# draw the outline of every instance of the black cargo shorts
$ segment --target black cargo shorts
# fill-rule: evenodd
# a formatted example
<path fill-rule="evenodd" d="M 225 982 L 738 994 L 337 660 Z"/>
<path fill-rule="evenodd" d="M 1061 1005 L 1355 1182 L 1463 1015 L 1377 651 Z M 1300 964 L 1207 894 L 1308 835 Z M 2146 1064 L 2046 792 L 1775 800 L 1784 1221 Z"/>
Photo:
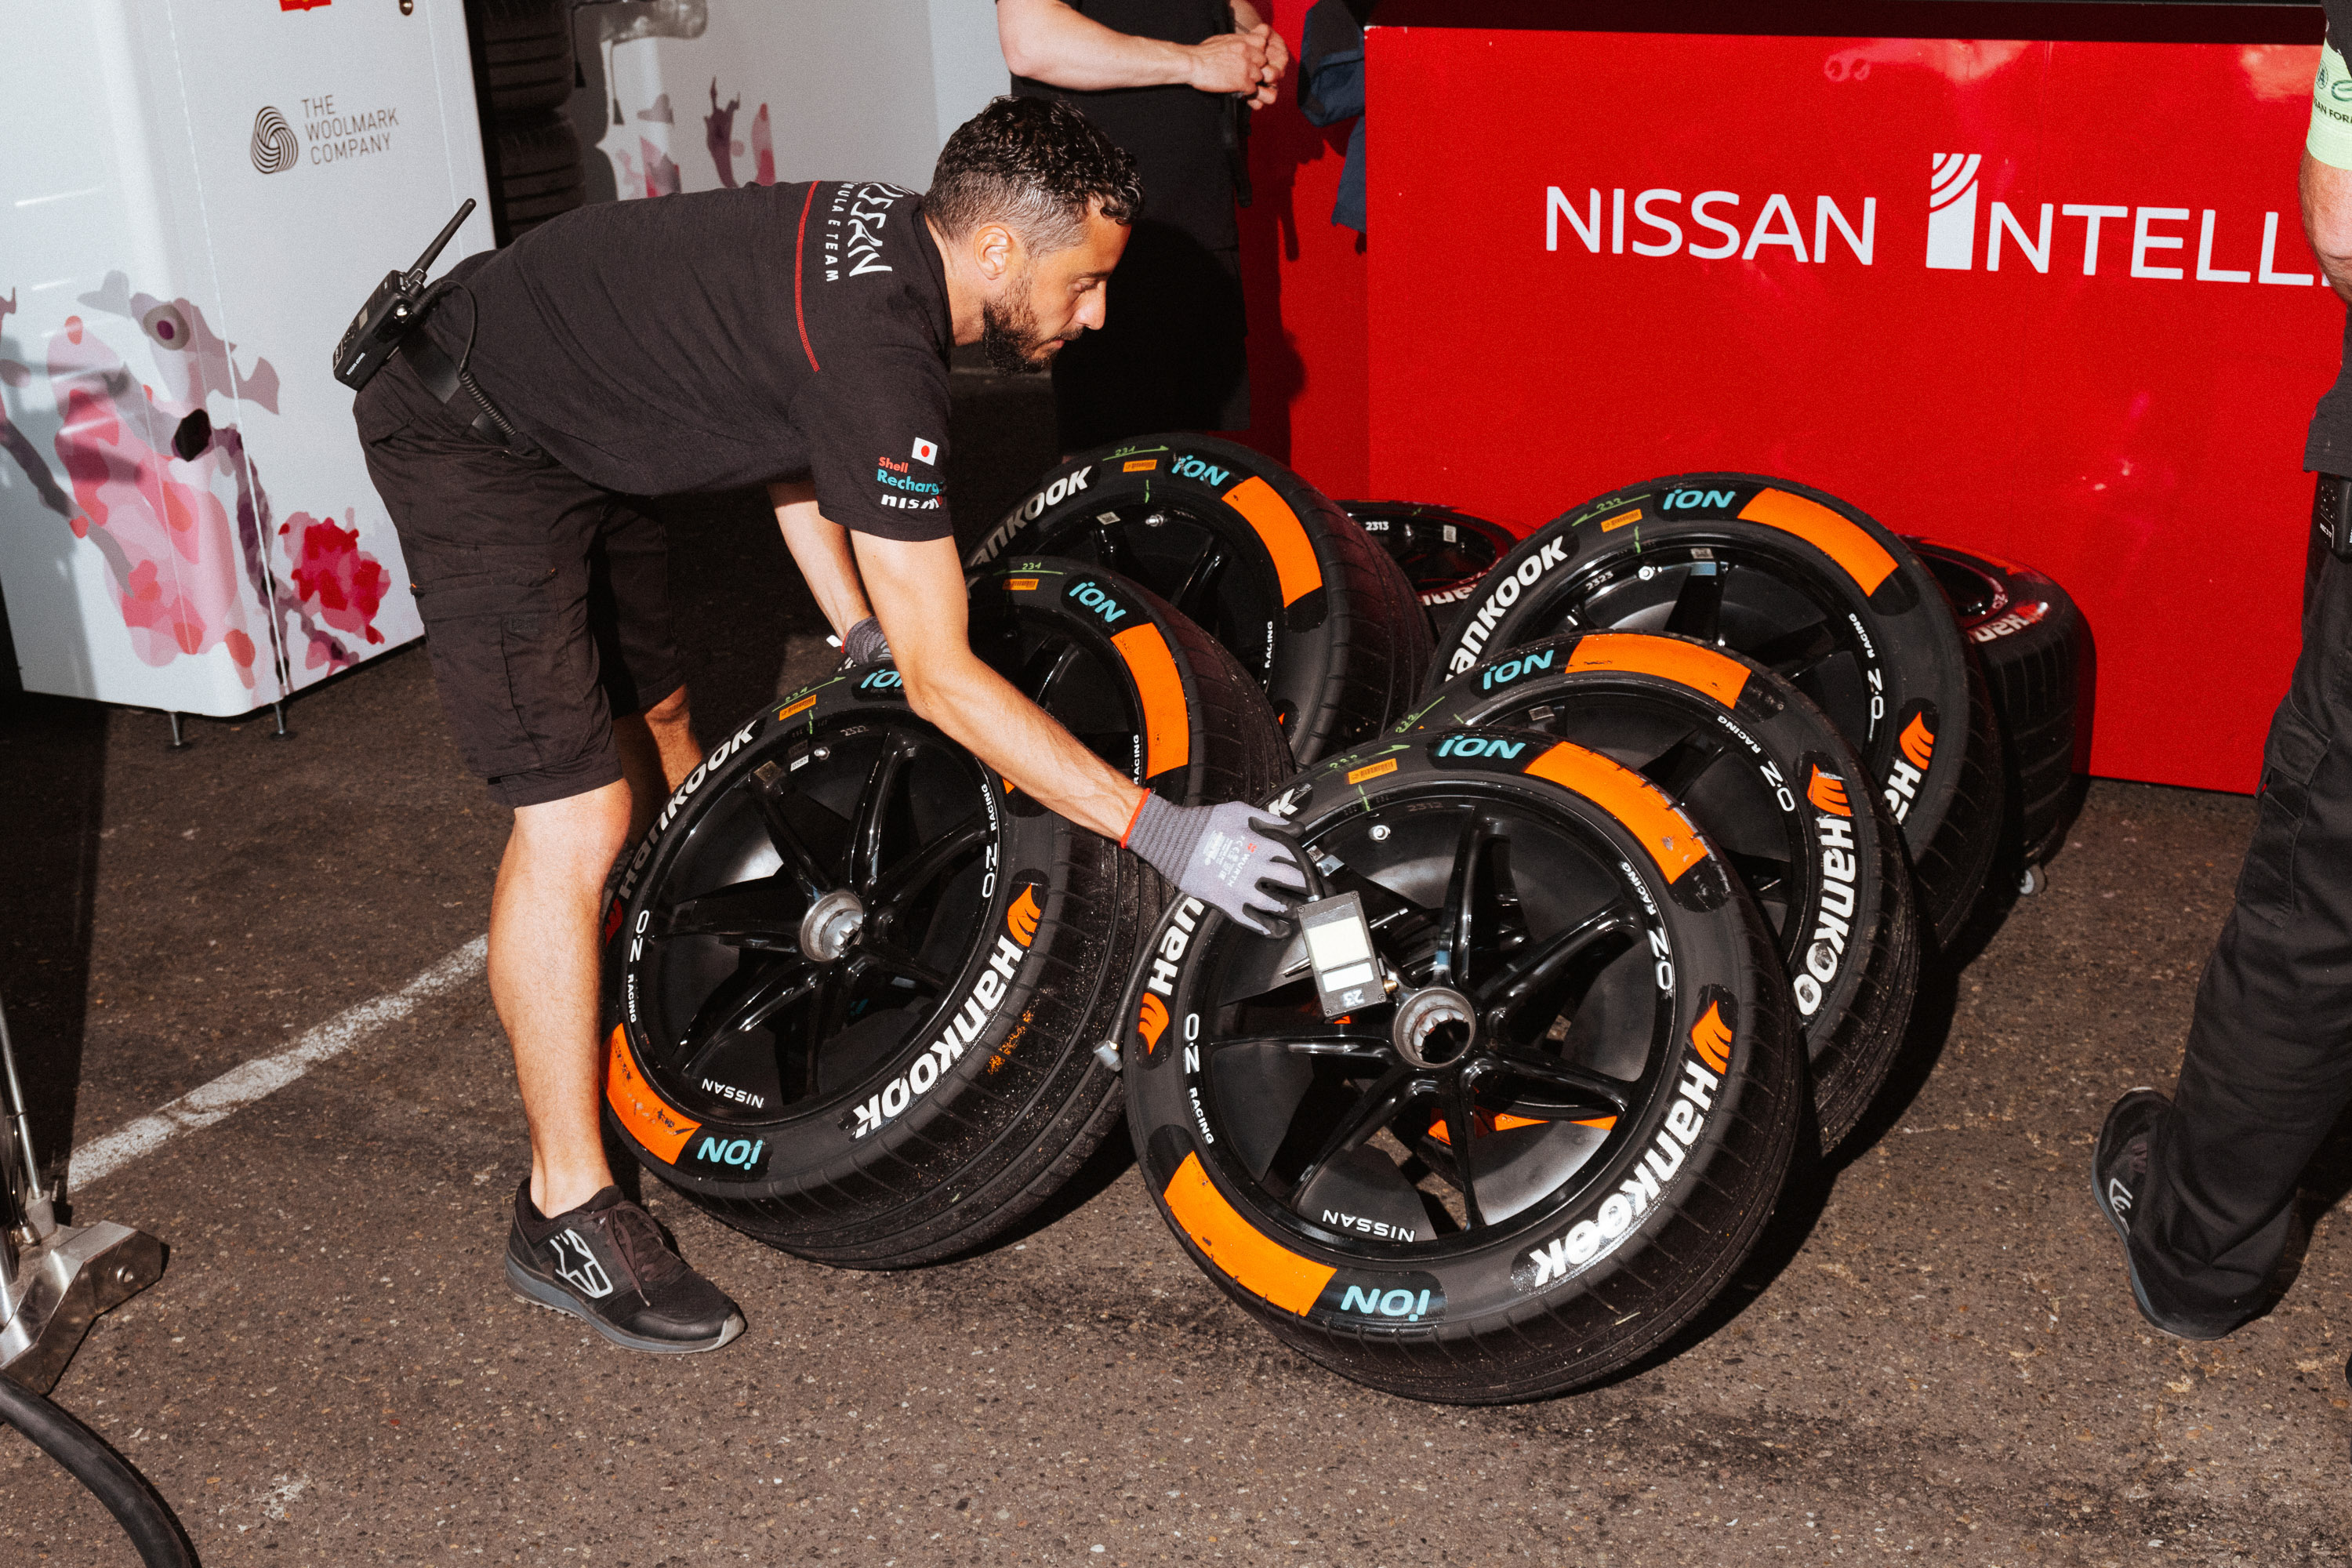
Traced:
<path fill-rule="evenodd" d="M 665 533 L 643 500 L 593 485 L 544 456 L 517 457 L 463 426 L 431 396 L 404 359 L 395 356 L 359 395 L 353 410 L 371 477 L 386 505 L 404 554 L 438 690 L 462 755 L 501 803 L 519 807 L 588 793 L 623 777 L 611 721 L 643 711 L 681 686 L 669 628 Z"/>

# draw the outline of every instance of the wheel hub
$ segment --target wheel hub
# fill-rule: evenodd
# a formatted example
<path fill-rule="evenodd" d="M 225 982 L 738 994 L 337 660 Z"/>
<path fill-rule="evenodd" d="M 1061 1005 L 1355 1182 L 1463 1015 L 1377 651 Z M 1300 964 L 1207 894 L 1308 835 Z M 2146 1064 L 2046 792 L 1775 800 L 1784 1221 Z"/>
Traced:
<path fill-rule="evenodd" d="M 1413 1067 L 1431 1069 L 1458 1065 L 1469 1053 L 1475 1038 L 1475 1015 L 1472 1003 L 1459 992 L 1447 987 L 1433 986 L 1416 991 L 1398 1003 L 1392 1026 L 1392 1040 L 1400 1055 Z"/>
<path fill-rule="evenodd" d="M 814 900 L 803 919 L 798 934 L 801 950 L 814 963 L 830 963 L 839 959 L 862 930 L 866 918 L 865 907 L 857 895 L 845 889 L 829 891 Z"/>

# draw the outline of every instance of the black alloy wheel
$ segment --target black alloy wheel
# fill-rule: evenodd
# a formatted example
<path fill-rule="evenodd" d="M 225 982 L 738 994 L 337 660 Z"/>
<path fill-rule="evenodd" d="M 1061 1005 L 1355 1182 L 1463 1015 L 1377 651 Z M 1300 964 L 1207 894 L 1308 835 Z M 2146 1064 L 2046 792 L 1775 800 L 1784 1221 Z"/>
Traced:
<path fill-rule="evenodd" d="M 1442 638 L 1460 614 L 1462 605 L 1494 564 L 1517 543 L 1517 536 L 1499 524 L 1440 505 L 1399 501 L 1348 500 L 1338 503 L 1394 557 L 1414 588 L 1436 637 Z"/>
<path fill-rule="evenodd" d="M 1319 891 L 1360 897 L 1380 977 L 1364 1004 L 1326 1021 L 1300 939 L 1258 939 L 1188 899 L 1171 908 L 1130 991 L 1125 1035 L 1131 1125 L 1150 1189 L 1183 1246 L 1226 1292 L 1294 1347 L 1350 1377 L 1411 1397 L 1479 1404 L 1538 1396 L 1587 1383 L 1650 1349 L 1701 1307 L 1745 1252 L 1777 1195 L 1801 1111 L 1801 1068 L 1778 966 L 1752 904 L 1697 829 L 1656 789 L 1596 752 L 1528 732 L 1479 728 L 1420 733 L 1325 764 L 1277 796 L 1312 858 Z"/>
<path fill-rule="evenodd" d="M 1047 1196 L 1118 1123 L 1117 1077 L 1095 1056 L 1164 884 L 1131 856 L 1046 810 L 908 708 L 898 671 L 887 665 L 849 669 L 778 705 L 730 735 L 679 789 L 631 862 L 608 920 L 608 1112 L 638 1160 L 706 1211 L 785 1251 L 844 1266 L 882 1268 L 933 1261 L 984 1242 Z M 1264 793 L 1287 762 L 1261 693 L 1208 637 L 1129 583 L 1066 562 L 1034 561 L 990 574 L 971 587 L 971 646 L 1117 771 L 1184 805 Z"/>
<path fill-rule="evenodd" d="M 1911 880 L 1898 830 L 1853 749 L 1802 692 L 1753 660 L 1684 638 L 1610 631 L 1551 639 L 1500 653 L 1447 685 L 1412 724 L 1417 730 L 1477 724 L 1530 730 L 1580 744 L 1631 769 L 1678 803 L 1744 882 L 1775 939 L 1805 1047 L 1822 1145 L 1831 1149 L 1856 1124 L 1891 1068 L 1911 1013 L 1920 954 Z"/>

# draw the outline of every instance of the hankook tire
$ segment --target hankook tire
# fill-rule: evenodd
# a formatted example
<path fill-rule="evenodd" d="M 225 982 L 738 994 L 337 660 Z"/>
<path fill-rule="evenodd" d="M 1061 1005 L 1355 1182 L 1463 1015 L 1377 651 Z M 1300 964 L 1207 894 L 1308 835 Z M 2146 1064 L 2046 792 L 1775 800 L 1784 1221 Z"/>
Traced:
<path fill-rule="evenodd" d="M 974 567 L 1008 554 L 1054 552 L 1088 561 L 1138 580 L 1212 632 L 1265 689 L 1296 759 L 1303 764 L 1376 734 L 1411 708 L 1431 642 L 1426 622 L 1405 574 L 1365 531 L 1300 477 L 1258 452 L 1216 438 L 1170 433 L 1081 454 L 1050 472 L 971 553 Z"/>
<path fill-rule="evenodd" d="M 1413 502 L 1348 500 L 1338 504 L 1389 552 L 1404 572 L 1430 621 L 1433 637 L 1442 640 L 1486 572 L 1517 544 L 1517 536 L 1498 524 L 1443 506 Z"/>
<path fill-rule="evenodd" d="M 1274 799 L 1305 842 L 1322 891 L 1361 897 L 1381 973 L 1363 1004 L 1327 1023 L 1298 938 L 1258 938 L 1188 898 L 1162 916 L 1126 999 L 1121 1032 L 1132 1131 L 1147 1186 L 1181 1246 L 1218 1286 L 1286 1343 L 1346 1376 L 1406 1397 L 1477 1405 L 1538 1397 L 1590 1384 L 1659 1345 L 1703 1308 L 1745 1256 L 1776 1202 L 1801 1119 L 1801 1060 L 1770 935 L 1730 868 L 1683 812 L 1646 780 L 1594 751 L 1539 734 L 1479 726 L 1394 736 L 1311 770 Z"/>
<path fill-rule="evenodd" d="M 1614 632 L 1575 635 L 1519 647 L 1486 660 L 1444 686 L 1411 727 L 1507 726 L 1575 742 L 1632 769 L 1678 803 L 1744 882 L 1775 939 L 1806 1050 L 1821 1145 L 1832 1148 L 1856 1123 L 1890 1069 L 1910 1017 L 1919 958 L 1910 873 L 1896 826 L 1853 748 L 1810 700 L 1781 677 L 1741 656 L 1676 637 Z"/>
<path fill-rule="evenodd" d="M 1473 595 L 1434 661 L 1431 689 L 1504 649 L 1566 632 L 1598 628 L 1683 634 L 1744 655 L 1788 679 L 1815 702 L 1855 747 L 1900 826 L 1917 881 L 1922 918 L 1940 946 L 1954 939 L 1975 904 L 1998 844 L 2004 803 L 1999 734 L 1983 677 L 1935 578 L 1903 542 L 1853 505 L 1815 489 L 1764 475 L 1715 472 L 1666 477 L 1623 488 L 1569 511 L 1518 544 Z"/>
<path fill-rule="evenodd" d="M 626 869 L 607 921 L 607 1121 L 641 1163 L 698 1206 L 780 1249 L 839 1266 L 887 1268 L 935 1261 L 982 1244 L 1050 1194 L 1118 1121 L 1117 1078 L 1094 1053 L 1110 1036 L 1141 931 L 1164 902 L 1166 886 L 1130 855 L 1045 809 L 910 711 L 895 669 L 885 664 L 837 673 L 726 734 L 670 800 Z M 1287 760 L 1262 693 L 1207 635 L 1136 585 L 1078 563 L 1035 559 L 988 572 L 971 585 L 971 646 L 1120 772 L 1185 805 L 1258 796 L 1285 773 Z"/>

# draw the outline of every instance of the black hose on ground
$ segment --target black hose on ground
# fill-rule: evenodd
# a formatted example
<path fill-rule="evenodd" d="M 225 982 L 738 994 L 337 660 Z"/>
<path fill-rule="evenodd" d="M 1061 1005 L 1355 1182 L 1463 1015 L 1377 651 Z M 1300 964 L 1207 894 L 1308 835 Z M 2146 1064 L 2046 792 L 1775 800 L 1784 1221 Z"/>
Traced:
<path fill-rule="evenodd" d="M 0 1417 L 65 1468 L 106 1506 L 135 1545 L 146 1568 L 196 1568 L 197 1560 L 176 1519 L 143 1476 L 73 1415 L 47 1398 L 0 1374 Z"/>

